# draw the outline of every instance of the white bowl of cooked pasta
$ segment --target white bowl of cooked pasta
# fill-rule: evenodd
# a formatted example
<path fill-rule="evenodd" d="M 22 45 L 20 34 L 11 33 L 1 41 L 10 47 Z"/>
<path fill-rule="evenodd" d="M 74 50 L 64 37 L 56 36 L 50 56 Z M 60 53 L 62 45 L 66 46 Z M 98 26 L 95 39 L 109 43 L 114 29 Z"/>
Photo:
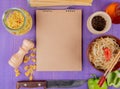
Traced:
<path fill-rule="evenodd" d="M 103 72 L 107 70 L 108 66 L 114 58 L 120 48 L 120 41 L 117 37 L 110 35 L 103 35 L 105 36 L 101 36 L 96 38 L 89 44 L 87 52 L 88 58 L 91 64 L 98 70 L 103 71 Z M 116 65 L 113 70 L 115 70 L 119 68 L 120 68 L 120 60 Z"/>

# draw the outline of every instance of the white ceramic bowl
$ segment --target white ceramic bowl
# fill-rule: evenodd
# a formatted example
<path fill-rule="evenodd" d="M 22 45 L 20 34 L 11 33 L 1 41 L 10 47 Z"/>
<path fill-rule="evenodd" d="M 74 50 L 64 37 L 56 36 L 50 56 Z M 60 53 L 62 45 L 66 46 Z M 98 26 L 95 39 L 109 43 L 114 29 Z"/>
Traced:
<path fill-rule="evenodd" d="M 89 31 L 94 34 L 101 34 L 105 33 L 110 30 L 112 23 L 110 16 L 105 12 L 101 11 L 99 11 L 94 13 L 88 18 L 87 22 L 87 26 Z M 92 21 L 93 17 L 96 17 L 94 16 L 99 16 L 103 17 L 106 21 L 106 25 L 104 29 L 102 31 L 98 31 L 94 29 L 92 25 Z"/>

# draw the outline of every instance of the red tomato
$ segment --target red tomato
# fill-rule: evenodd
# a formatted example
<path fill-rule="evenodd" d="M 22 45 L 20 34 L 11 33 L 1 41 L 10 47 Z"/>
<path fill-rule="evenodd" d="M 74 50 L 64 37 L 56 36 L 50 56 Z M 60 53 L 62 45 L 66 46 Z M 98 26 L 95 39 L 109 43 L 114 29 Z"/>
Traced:
<path fill-rule="evenodd" d="M 104 49 L 104 54 L 107 62 L 108 61 L 109 61 L 111 57 L 111 52 L 109 48 L 104 48 L 103 51 Z"/>

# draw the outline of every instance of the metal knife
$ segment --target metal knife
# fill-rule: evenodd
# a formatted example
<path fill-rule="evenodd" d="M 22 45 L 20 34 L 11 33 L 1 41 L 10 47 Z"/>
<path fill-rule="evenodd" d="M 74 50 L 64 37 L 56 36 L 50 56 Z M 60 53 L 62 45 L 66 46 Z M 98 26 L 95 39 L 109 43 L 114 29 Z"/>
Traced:
<path fill-rule="evenodd" d="M 18 81 L 16 87 L 16 89 L 25 88 L 34 88 L 43 87 L 44 89 L 51 88 L 68 88 L 79 87 L 83 85 L 83 84 L 87 82 L 87 80 L 36 80 L 34 81 Z"/>

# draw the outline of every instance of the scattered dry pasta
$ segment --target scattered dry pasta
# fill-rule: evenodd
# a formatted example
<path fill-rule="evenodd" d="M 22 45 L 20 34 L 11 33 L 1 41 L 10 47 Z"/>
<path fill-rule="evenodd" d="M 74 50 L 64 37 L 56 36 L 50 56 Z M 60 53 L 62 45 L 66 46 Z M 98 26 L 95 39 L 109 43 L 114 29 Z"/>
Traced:
<path fill-rule="evenodd" d="M 35 57 L 35 53 L 31 53 L 30 55 L 31 57 Z"/>
<path fill-rule="evenodd" d="M 33 80 L 33 76 L 31 75 L 30 74 L 29 80 Z"/>
<path fill-rule="evenodd" d="M 30 59 L 30 57 L 29 56 L 25 56 L 23 60 L 24 63 L 27 63 Z"/>
<path fill-rule="evenodd" d="M 26 72 L 29 68 L 29 66 L 25 66 L 24 69 Z"/>
<path fill-rule="evenodd" d="M 25 76 L 30 78 L 28 79 L 31 80 L 33 79 L 33 73 L 36 68 L 36 67 L 35 63 L 34 65 L 24 66 L 26 67 L 23 67 L 27 69 L 25 73 Z"/>
<path fill-rule="evenodd" d="M 33 74 L 36 69 L 36 63 L 35 65 L 36 60 L 35 56 L 37 56 L 35 54 L 36 48 L 31 49 L 31 52 L 30 52 L 24 57 L 23 62 L 24 63 L 26 64 L 27 63 L 30 61 L 33 63 L 29 65 L 25 65 L 24 67 L 25 73 L 23 74 L 27 77 L 28 77 L 29 80 L 33 80 Z M 20 71 L 17 69 L 14 70 L 15 72 L 17 78 L 20 74 Z"/>
<path fill-rule="evenodd" d="M 36 62 L 36 59 L 34 58 L 33 57 L 32 62 Z"/>
<path fill-rule="evenodd" d="M 20 72 L 19 69 L 16 69 L 14 70 L 16 77 L 20 76 Z"/>
<path fill-rule="evenodd" d="M 31 48 L 33 49 L 29 50 L 35 53 L 36 52 L 36 48 Z"/>

